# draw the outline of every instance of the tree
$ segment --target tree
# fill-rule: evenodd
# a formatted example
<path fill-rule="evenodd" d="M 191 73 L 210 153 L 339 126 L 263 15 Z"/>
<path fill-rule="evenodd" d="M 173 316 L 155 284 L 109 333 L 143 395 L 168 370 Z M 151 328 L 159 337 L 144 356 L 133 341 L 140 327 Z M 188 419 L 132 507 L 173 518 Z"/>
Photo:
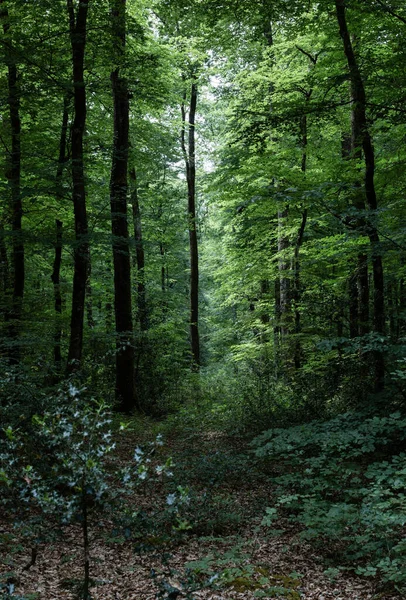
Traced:
<path fill-rule="evenodd" d="M 352 146 L 356 156 L 361 147 L 364 153 L 365 169 L 365 196 L 369 211 L 376 213 L 378 207 L 374 180 L 375 170 L 375 155 L 366 115 L 366 95 L 363 80 L 360 72 L 347 25 L 344 0 L 335 0 L 337 18 L 350 75 L 351 91 L 351 100 L 353 104 L 352 119 Z M 371 217 L 365 222 L 365 230 L 369 238 L 372 248 L 372 259 L 374 290 L 373 304 L 374 308 L 374 331 L 379 334 L 385 333 L 384 286 L 383 269 L 381 251 L 379 246 L 380 240 L 378 232 Z M 375 372 L 375 391 L 382 391 L 384 386 L 385 366 L 383 352 L 379 350 L 374 350 Z M 360 303 L 361 309 L 361 324 L 367 318 L 368 294 L 368 284 L 366 279 L 361 285 Z M 361 257 L 360 271 L 364 271 L 365 258 Z"/>
<path fill-rule="evenodd" d="M 200 363 L 200 349 L 198 315 L 199 311 L 199 287 L 198 242 L 196 204 L 196 163 L 195 140 L 195 123 L 198 92 L 198 87 L 196 79 L 196 75 L 192 72 L 192 80 L 190 90 L 190 99 L 188 111 L 185 105 L 187 94 L 185 90 L 181 107 L 182 120 L 181 143 L 185 162 L 188 196 L 188 218 L 190 261 L 190 330 L 192 361 L 193 361 L 192 368 L 199 371 Z M 186 118 L 188 126 L 188 141 L 186 147 Z M 185 83 L 187 79 L 183 74 L 182 78 Z"/>
<path fill-rule="evenodd" d="M 7 176 L 11 192 L 12 222 L 13 278 L 12 306 L 8 314 L 10 342 L 9 355 L 11 364 L 19 364 L 21 357 L 21 348 L 18 340 L 20 332 L 25 281 L 25 269 L 24 246 L 22 231 L 22 222 L 23 210 L 21 188 L 21 139 L 20 96 L 17 62 L 9 19 L 9 12 L 6 0 L 0 0 L 0 18 L 3 30 L 3 43 L 5 54 L 5 62 L 8 74 L 8 103 L 11 138 L 11 145 L 9 153 L 9 163 L 7 171 Z"/>
<path fill-rule="evenodd" d="M 110 194 L 113 244 L 115 316 L 117 340 L 116 345 L 116 400 L 122 412 L 129 412 L 136 407 L 134 378 L 135 374 L 131 292 L 131 271 L 127 216 L 127 182 L 129 138 L 129 96 L 127 79 L 123 74 L 125 55 L 126 17 L 126 0 L 114 0 L 112 4 L 112 33 L 115 63 L 115 67 L 111 74 L 112 89 L 114 105 L 114 131 L 112 167 L 110 183 Z"/>
<path fill-rule="evenodd" d="M 73 0 L 67 0 L 72 52 L 74 111 L 74 119 L 72 124 L 71 143 L 72 177 L 76 243 L 74 250 L 74 272 L 72 298 L 71 327 L 67 370 L 68 374 L 79 367 L 82 357 L 84 317 L 86 286 L 89 267 L 89 248 L 85 177 L 84 169 L 83 140 L 85 130 L 87 106 L 86 101 L 86 90 L 84 76 L 84 62 L 86 45 L 87 23 L 89 0 L 82 0 L 75 11 Z"/>

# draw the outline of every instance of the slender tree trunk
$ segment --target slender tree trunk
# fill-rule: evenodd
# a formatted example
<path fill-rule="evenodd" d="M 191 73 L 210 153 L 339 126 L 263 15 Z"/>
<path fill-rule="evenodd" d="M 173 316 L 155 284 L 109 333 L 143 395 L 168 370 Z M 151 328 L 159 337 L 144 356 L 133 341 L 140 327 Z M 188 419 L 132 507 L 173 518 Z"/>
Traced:
<path fill-rule="evenodd" d="M 90 330 L 94 329 L 95 325 L 95 322 L 93 314 L 93 301 L 92 294 L 91 275 L 92 271 L 91 264 L 91 256 L 89 250 L 88 263 L 88 272 L 86 284 L 85 301 L 87 328 Z"/>
<path fill-rule="evenodd" d="M 84 62 L 86 42 L 86 32 L 89 0 L 82 0 L 79 4 L 75 15 L 73 0 L 67 0 L 72 51 L 73 80 L 74 94 L 74 118 L 72 126 L 71 148 L 72 170 L 73 198 L 76 242 L 74 249 L 74 271 L 72 297 L 71 327 L 67 369 L 68 374 L 79 367 L 82 359 L 83 337 L 86 285 L 88 275 L 89 253 L 88 224 L 86 206 L 86 194 L 84 168 L 83 141 L 86 119 L 86 92 L 84 78 Z"/>
<path fill-rule="evenodd" d="M 138 315 L 141 331 L 145 331 L 149 328 L 146 301 L 145 270 L 145 255 L 143 241 L 141 215 L 138 196 L 137 180 L 135 168 L 131 168 L 130 177 L 132 185 L 131 194 L 133 217 L 135 248 L 136 249 L 135 260 L 137 268 L 137 301 Z"/>
<path fill-rule="evenodd" d="M 199 278 L 198 253 L 197 223 L 196 212 L 196 176 L 195 153 L 195 120 L 198 92 L 197 84 L 194 80 L 191 86 L 191 94 L 188 115 L 188 148 L 186 149 L 185 133 L 186 125 L 186 110 L 184 102 L 181 107 L 182 115 L 182 148 L 185 159 L 188 194 L 189 239 L 190 249 L 190 334 L 191 338 L 192 366 L 193 370 L 198 371 L 200 366 L 200 349 L 198 316 L 199 304 L 198 300 Z"/>
<path fill-rule="evenodd" d="M 365 162 L 365 178 L 364 182 L 366 202 L 369 210 L 372 214 L 372 219 L 368 219 L 366 225 L 366 232 L 369 238 L 372 250 L 372 260 L 374 291 L 373 305 L 374 309 L 374 329 L 376 333 L 384 334 L 385 326 L 384 299 L 384 281 L 382 259 L 379 246 L 379 236 L 373 220 L 377 209 L 377 200 L 374 182 L 375 160 L 373 145 L 368 126 L 366 114 L 366 102 L 365 89 L 348 30 L 346 18 L 345 0 L 335 0 L 337 19 L 349 70 L 351 86 L 351 94 L 353 101 L 353 113 L 354 149 L 362 148 Z M 383 351 L 376 350 L 374 354 L 374 367 L 375 375 L 374 387 L 376 392 L 383 391 L 385 368 Z"/>
<path fill-rule="evenodd" d="M 6 297 L 9 291 L 10 285 L 10 278 L 9 265 L 6 242 L 5 241 L 5 232 L 3 224 L 1 222 L 0 227 L 0 282 L 1 290 L 4 300 L 3 299 L 4 305 L 1 310 L 6 310 L 7 303 L 7 299 Z"/>
<path fill-rule="evenodd" d="M 9 316 L 10 325 L 9 330 L 11 341 L 9 353 L 10 364 L 19 364 L 21 357 L 21 347 L 19 341 L 19 337 L 21 325 L 25 278 L 25 268 L 24 247 L 22 231 L 22 221 L 23 211 L 21 191 L 21 144 L 20 95 L 18 73 L 11 35 L 8 11 L 6 1 L 0 0 L 0 17 L 3 27 L 5 55 L 5 61 L 7 68 L 8 94 L 8 105 L 10 117 L 11 143 L 10 167 L 8 177 L 11 190 L 12 218 L 13 291 L 11 312 Z"/>
<path fill-rule="evenodd" d="M 165 247 L 163 242 L 162 241 L 159 243 L 159 247 L 161 259 L 161 290 L 164 295 L 166 291 L 165 260 Z M 166 305 L 166 301 L 164 304 Z"/>
<path fill-rule="evenodd" d="M 301 332 L 301 315 L 299 306 L 301 297 L 300 262 L 300 249 L 303 243 L 304 233 L 307 221 L 308 211 L 304 208 L 301 223 L 298 232 L 294 252 L 294 287 L 293 292 L 294 314 L 294 328 L 296 337 L 295 340 L 294 359 L 295 369 L 301 368 L 302 356 L 301 344 L 299 336 Z M 305 112 L 301 118 L 300 129 L 302 153 L 301 170 L 304 175 L 306 174 L 307 162 L 308 128 L 307 114 Z M 306 103 L 310 101 L 313 89 L 305 93 Z M 312 63 L 315 65 L 318 59 L 308 55 Z"/>
<path fill-rule="evenodd" d="M 387 299 L 387 306 L 389 318 L 389 332 L 392 343 L 397 343 L 397 329 L 398 331 L 397 322 L 397 304 L 396 287 L 391 281 L 387 283 L 387 289 L 386 293 Z"/>
<path fill-rule="evenodd" d="M 54 305 L 55 313 L 54 336 L 54 361 L 56 372 L 60 374 L 62 365 L 61 343 L 62 337 L 62 325 L 61 321 L 62 309 L 62 299 L 60 285 L 60 273 L 62 257 L 62 246 L 63 224 L 58 218 L 55 222 L 56 228 L 55 254 L 51 279 L 53 283 L 54 291 Z M 69 114 L 68 112 L 69 100 L 67 95 L 64 100 L 61 131 L 57 171 L 56 176 L 56 197 L 59 202 L 63 202 L 63 190 L 62 186 L 63 172 L 64 167 L 67 161 L 66 151 Z"/>
<path fill-rule="evenodd" d="M 261 336 L 261 342 L 266 344 L 269 340 L 269 335 L 268 331 L 270 322 L 270 317 L 268 309 L 268 301 L 270 291 L 270 287 L 269 280 L 265 279 L 261 281 L 260 294 L 262 300 L 266 299 L 265 300 L 266 304 L 266 308 L 263 308 L 260 317 L 261 322 L 264 327 Z"/>
<path fill-rule="evenodd" d="M 359 300 L 358 296 L 357 275 L 355 269 L 350 275 L 348 282 L 349 306 L 349 334 L 351 339 L 357 338 L 359 335 Z"/>
<path fill-rule="evenodd" d="M 301 297 L 300 261 L 299 256 L 301 245 L 302 247 L 304 233 L 307 221 L 308 212 L 306 208 L 302 214 L 302 219 L 296 240 L 294 260 L 294 291 L 293 296 L 295 311 L 295 332 L 296 336 L 295 343 L 294 358 L 295 368 L 298 369 L 301 367 L 302 357 L 301 343 L 300 342 L 299 336 L 301 332 L 301 316 L 299 304 Z M 302 170 L 303 168 L 303 162 L 302 164 Z"/>
<path fill-rule="evenodd" d="M 125 57 L 126 29 L 126 0 L 112 0 L 113 41 L 116 67 L 111 74 L 112 89 L 114 105 L 114 127 L 113 156 L 110 186 L 111 216 L 112 224 L 115 303 L 114 301 L 117 342 L 116 347 L 116 400 L 121 411 L 129 413 L 136 407 L 135 384 L 135 362 L 132 315 L 131 288 L 131 270 L 127 212 L 127 181 L 129 142 L 129 102 L 128 83 L 122 73 Z"/>
<path fill-rule="evenodd" d="M 404 277 L 402 276 L 399 283 L 399 293 L 398 326 L 398 338 L 406 335 L 406 285 Z M 404 271 L 406 260 L 404 255 L 401 255 L 400 260 L 400 265 L 402 272 Z"/>
<path fill-rule="evenodd" d="M 54 288 L 54 305 L 56 317 L 54 328 L 54 361 L 56 372 L 60 374 L 62 362 L 61 346 L 62 334 L 61 320 L 62 310 L 62 299 L 60 285 L 60 274 L 62 254 L 62 240 L 63 224 L 61 220 L 56 220 L 56 231 L 55 254 L 53 269 L 51 277 Z"/>
<path fill-rule="evenodd" d="M 286 251 L 290 245 L 290 241 L 286 233 L 286 223 L 288 215 L 288 209 L 287 207 L 282 210 L 278 210 L 278 248 L 279 258 L 278 263 L 280 284 L 279 287 L 279 302 L 280 324 L 280 331 L 282 339 L 291 332 L 291 291 L 290 266 L 290 262 L 286 257 Z"/>

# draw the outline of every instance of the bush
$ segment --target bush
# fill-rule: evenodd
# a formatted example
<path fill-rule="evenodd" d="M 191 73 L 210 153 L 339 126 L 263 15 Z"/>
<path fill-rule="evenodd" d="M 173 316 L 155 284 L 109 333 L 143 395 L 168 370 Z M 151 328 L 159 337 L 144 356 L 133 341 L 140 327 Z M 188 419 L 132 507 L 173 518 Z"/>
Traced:
<path fill-rule="evenodd" d="M 326 422 L 317 421 L 287 429 L 275 429 L 264 432 L 253 441 L 256 456 L 276 461 L 274 468 L 283 474 L 274 475 L 273 480 L 277 485 L 277 498 L 275 506 L 268 508 L 263 523 L 270 526 L 280 513 L 303 525 L 303 536 L 316 542 L 329 540 L 335 554 L 343 565 L 354 567 L 358 574 L 379 575 L 386 581 L 393 582 L 398 589 L 406 590 L 406 545 L 403 534 L 406 519 L 406 418 L 397 412 L 387 416 L 371 416 L 361 413 L 347 413 Z"/>
<path fill-rule="evenodd" d="M 3 465 L 0 471 L 0 483 L 3 493 L 1 499 L 3 506 L 15 512 L 20 521 L 20 533 L 24 532 L 33 545 L 46 535 L 49 536 L 49 524 L 64 525 L 74 522 L 81 523 L 84 577 L 80 593 L 82 598 L 89 599 L 90 571 L 89 546 L 89 529 L 92 515 L 120 510 L 122 495 L 147 478 L 150 470 L 148 452 L 137 446 L 132 463 L 113 477 L 108 467 L 107 458 L 114 448 L 111 416 L 103 403 L 86 404 L 81 400 L 79 390 L 70 384 L 67 392 L 61 391 L 49 410 L 32 418 L 32 430 L 14 429 L 10 426 L 4 430 L 5 438 L 1 440 L 0 455 Z M 170 463 L 169 459 L 165 465 L 155 467 L 155 472 L 167 473 Z M 151 450 L 163 441 L 158 437 Z M 43 525 L 43 515 L 47 515 L 47 527 Z"/>

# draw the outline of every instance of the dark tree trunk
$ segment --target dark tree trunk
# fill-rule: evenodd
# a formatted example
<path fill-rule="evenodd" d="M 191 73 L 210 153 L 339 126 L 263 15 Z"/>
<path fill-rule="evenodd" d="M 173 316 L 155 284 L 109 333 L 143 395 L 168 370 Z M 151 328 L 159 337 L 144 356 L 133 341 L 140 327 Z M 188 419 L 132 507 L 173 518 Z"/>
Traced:
<path fill-rule="evenodd" d="M 60 285 L 60 273 L 62 257 L 62 245 L 63 223 L 57 219 L 55 223 L 56 228 L 55 254 L 51 278 L 54 289 L 54 305 L 55 313 L 54 336 L 54 361 L 56 372 L 60 374 L 62 365 L 61 343 L 62 337 L 62 325 L 61 321 L 62 307 L 62 299 Z M 63 192 L 62 183 L 64 167 L 67 161 L 66 153 L 68 125 L 69 115 L 68 110 L 69 100 L 66 95 L 64 101 L 60 141 L 57 171 L 56 176 L 56 197 L 59 202 L 63 202 Z"/>
<path fill-rule="evenodd" d="M 397 343 L 397 329 L 398 331 L 397 322 L 397 307 L 396 286 L 391 282 L 387 282 L 387 290 L 386 294 L 387 298 L 387 305 L 389 317 L 389 330 L 390 336 L 392 343 Z"/>
<path fill-rule="evenodd" d="M 62 255 L 62 240 L 63 224 L 60 220 L 56 220 L 56 231 L 55 254 L 53 270 L 51 277 L 54 288 L 54 305 L 56 316 L 54 331 L 54 361 L 56 372 L 60 374 L 62 362 L 61 346 L 62 334 L 61 320 L 62 308 L 62 299 L 60 285 L 60 274 Z"/>
<path fill-rule="evenodd" d="M 1 309 L 5 311 L 7 304 L 7 295 L 9 291 L 10 287 L 10 278 L 9 265 L 6 242 L 5 241 L 5 232 L 3 224 L 0 224 L 0 281 L 2 296 L 3 297 Z"/>
<path fill-rule="evenodd" d="M 110 188 L 114 274 L 114 283 L 115 299 L 114 304 L 117 341 L 116 346 L 116 399 L 119 409 L 123 412 L 129 413 L 136 407 L 135 384 L 135 364 L 131 296 L 131 270 L 127 215 L 127 181 L 129 142 L 129 97 L 127 80 L 122 74 L 125 57 L 126 0 L 112 0 L 112 33 L 116 68 L 111 74 L 112 89 L 114 106 L 114 128 L 113 155 Z"/>
<path fill-rule="evenodd" d="M 199 371 L 200 365 L 200 349 L 198 317 L 199 303 L 198 299 L 199 279 L 198 252 L 197 222 L 196 213 L 196 184 L 195 145 L 195 120 L 198 92 L 197 83 L 194 81 L 191 86 L 191 94 L 188 115 L 188 148 L 186 148 L 186 142 L 185 138 L 186 128 L 186 109 L 183 103 L 181 108 L 182 114 L 182 148 L 185 158 L 186 172 L 188 191 L 188 210 L 189 232 L 190 256 L 190 333 L 191 338 L 192 366 L 193 370 Z"/>
<path fill-rule="evenodd" d="M 357 274 L 354 268 L 354 272 L 350 276 L 348 282 L 349 304 L 349 334 L 351 339 L 358 337 L 359 333 L 359 300 L 358 295 Z"/>
<path fill-rule="evenodd" d="M 11 310 L 8 317 L 10 341 L 9 358 L 11 364 L 19 364 L 21 356 L 21 349 L 19 339 L 21 325 L 25 278 L 25 270 L 24 247 L 22 231 L 22 220 L 23 212 L 21 190 L 21 147 L 20 94 L 17 68 L 11 35 L 8 10 L 4 0 L 0 0 L 0 17 L 3 27 L 5 55 L 5 61 L 7 68 L 8 94 L 8 105 L 10 117 L 11 141 L 10 166 L 8 173 L 9 184 L 11 189 L 12 219 L 13 292 Z"/>
<path fill-rule="evenodd" d="M 261 300 L 265 300 L 266 306 L 262 310 L 260 317 L 261 322 L 264 327 L 261 336 L 261 342 L 265 343 L 269 341 L 269 337 L 268 328 L 269 330 L 270 316 L 268 310 L 268 303 L 269 299 L 270 287 L 269 280 L 265 279 L 261 281 L 260 294 Z"/>
<path fill-rule="evenodd" d="M 294 280 L 293 284 L 294 324 L 295 337 L 294 359 L 295 369 L 300 369 L 302 361 L 302 352 L 300 340 L 301 326 L 300 300 L 301 296 L 300 263 L 300 249 L 303 243 L 304 233 L 307 221 L 308 212 L 305 208 L 302 214 L 301 224 L 298 231 L 294 252 Z M 304 175 L 306 174 L 307 162 L 308 128 L 307 115 L 306 111 L 301 118 L 300 125 L 301 144 L 302 150 L 301 170 Z M 306 103 L 309 102 L 312 95 L 312 90 L 308 90 L 305 94 Z M 316 64 L 317 59 L 308 54 L 312 64 Z"/>
<path fill-rule="evenodd" d="M 148 316 L 146 302 L 145 269 L 145 255 L 143 241 L 141 215 L 138 196 L 137 180 L 135 168 L 131 168 L 130 177 L 132 185 L 131 195 L 133 218 L 135 246 L 136 251 L 135 256 L 135 260 L 137 268 L 137 301 L 138 315 L 141 331 L 146 331 L 148 328 Z"/>
<path fill-rule="evenodd" d="M 355 150 L 362 147 L 365 164 L 365 181 L 364 179 L 366 201 L 369 211 L 375 213 L 377 209 L 377 202 L 374 182 L 375 160 L 373 145 L 368 126 L 366 114 L 366 99 L 364 85 L 353 48 L 346 21 L 345 0 L 335 0 L 337 19 L 349 70 L 351 86 L 351 94 L 353 102 L 353 126 L 354 138 L 353 143 Z M 384 298 L 384 283 L 382 259 L 379 246 L 379 236 L 374 223 L 374 213 L 372 219 L 368 219 L 366 225 L 366 231 L 372 247 L 372 260 L 374 291 L 373 305 L 374 309 L 374 331 L 383 334 L 385 327 Z M 374 354 L 374 368 L 375 374 L 374 389 L 378 392 L 383 390 L 384 384 L 385 365 L 383 352 L 376 350 Z"/>
<path fill-rule="evenodd" d="M 166 291 L 166 285 L 165 258 L 165 247 L 163 242 L 162 241 L 159 243 L 159 247 L 161 259 L 161 290 L 164 295 Z M 166 301 L 164 304 L 165 304 L 166 307 Z"/>
<path fill-rule="evenodd" d="M 90 331 L 95 328 L 95 322 L 93 314 L 93 301 L 92 296 L 91 273 L 92 273 L 90 252 L 89 250 L 88 263 L 88 272 L 86 284 L 85 303 L 86 311 L 86 315 L 87 325 Z"/>
<path fill-rule="evenodd" d="M 291 332 L 291 290 L 290 267 L 290 262 L 286 256 L 286 251 L 290 245 L 290 241 L 286 233 L 286 223 L 288 215 L 288 209 L 287 207 L 282 210 L 278 210 L 278 248 L 279 258 L 278 262 L 279 276 L 279 301 L 280 331 L 282 339 Z"/>
<path fill-rule="evenodd" d="M 406 285 L 403 275 L 399 283 L 399 293 L 398 326 L 398 332 L 397 337 L 403 337 L 406 333 Z M 400 265 L 403 273 L 406 261 L 404 255 L 401 255 L 400 260 Z"/>
<path fill-rule="evenodd" d="M 302 219 L 296 240 L 294 260 L 294 289 L 293 298 L 295 310 L 295 335 L 296 333 L 294 358 L 295 368 L 298 369 L 301 367 L 302 359 L 302 351 L 299 336 L 301 332 L 301 320 L 300 305 L 299 307 L 301 296 L 300 263 L 299 256 L 301 245 L 302 247 L 304 233 L 307 221 L 307 217 L 308 213 L 306 208 L 302 214 Z M 303 161 L 302 163 L 302 171 L 303 169 Z"/>
<path fill-rule="evenodd" d="M 74 100 L 74 120 L 72 126 L 71 147 L 73 198 L 76 242 L 74 249 L 74 270 L 72 300 L 71 327 L 67 369 L 68 374 L 80 366 L 82 356 L 84 316 L 86 285 L 88 275 L 89 253 L 88 226 L 86 206 L 86 194 L 84 168 L 83 141 L 86 119 L 86 92 L 84 78 L 84 61 L 86 42 L 86 30 L 89 0 L 82 0 L 79 4 L 75 15 L 73 0 L 67 0 L 67 5 L 69 18 L 72 53 Z"/>

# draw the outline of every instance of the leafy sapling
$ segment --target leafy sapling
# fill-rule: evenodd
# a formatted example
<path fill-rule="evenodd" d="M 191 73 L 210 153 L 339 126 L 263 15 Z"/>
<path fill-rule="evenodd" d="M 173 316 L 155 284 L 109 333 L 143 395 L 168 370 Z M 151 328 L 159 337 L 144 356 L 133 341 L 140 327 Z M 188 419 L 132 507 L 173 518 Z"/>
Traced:
<path fill-rule="evenodd" d="M 78 521 L 81 525 L 84 576 L 79 595 L 85 600 L 90 599 L 90 549 L 89 532 L 92 514 L 108 513 L 119 507 L 123 488 L 129 492 L 152 473 L 150 454 L 163 443 L 161 436 L 145 450 L 138 447 L 134 451 L 133 463 L 120 472 L 121 486 L 113 485 L 113 477 L 108 467 L 107 459 L 115 447 L 111 428 L 112 420 L 105 404 L 93 402 L 92 407 L 81 400 L 81 391 L 71 385 L 66 393 L 61 393 L 52 410 L 34 417 L 33 421 L 42 452 L 47 455 L 48 469 L 40 460 L 23 464 L 24 446 L 17 433 L 6 432 L 12 451 L 18 450 L 18 458 L 9 459 L 15 471 L 1 471 L 1 479 L 17 489 L 20 502 L 29 506 L 38 508 L 56 523 L 67 524 Z M 168 472 L 171 460 L 160 468 L 161 473 Z"/>

